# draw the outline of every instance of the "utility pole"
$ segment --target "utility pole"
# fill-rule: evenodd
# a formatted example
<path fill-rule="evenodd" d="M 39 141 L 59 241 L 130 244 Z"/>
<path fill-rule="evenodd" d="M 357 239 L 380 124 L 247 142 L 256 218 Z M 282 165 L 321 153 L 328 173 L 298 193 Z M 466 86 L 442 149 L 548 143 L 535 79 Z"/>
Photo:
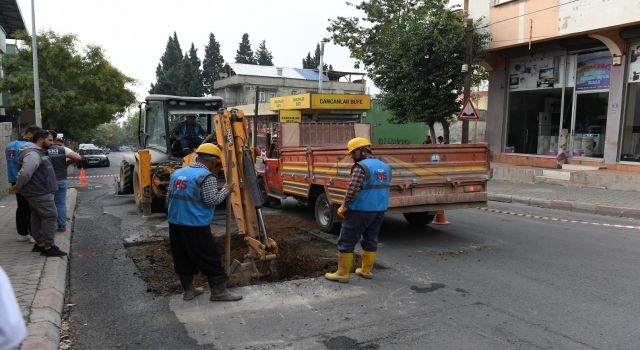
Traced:
<path fill-rule="evenodd" d="M 318 68 L 319 72 L 318 73 L 318 93 L 322 93 L 323 74 L 324 56 L 324 42 L 320 42 L 320 60 Z"/>
<path fill-rule="evenodd" d="M 464 91 L 463 103 L 466 103 L 467 100 L 471 98 L 472 69 L 473 53 L 473 19 L 469 17 L 469 0 L 464 0 L 464 13 L 466 18 L 465 37 L 465 63 L 462 70 L 465 75 L 464 78 L 464 82 L 463 93 Z M 461 142 L 465 144 L 469 143 L 469 120 L 462 120 L 462 138 Z"/>
<path fill-rule="evenodd" d="M 251 147 L 257 147 L 257 126 L 258 122 L 259 106 L 260 100 L 259 102 L 260 90 L 260 86 L 257 86 L 256 89 L 255 103 L 254 110 L 254 116 L 253 120 L 251 133 L 252 133 L 251 143 Z"/>
<path fill-rule="evenodd" d="M 39 75 L 38 70 L 38 64 L 37 41 L 37 36 L 35 18 L 35 0 L 31 0 L 32 12 L 32 43 L 33 65 L 34 92 L 35 112 L 35 118 L 36 126 L 42 127 L 42 125 L 40 99 Z"/>

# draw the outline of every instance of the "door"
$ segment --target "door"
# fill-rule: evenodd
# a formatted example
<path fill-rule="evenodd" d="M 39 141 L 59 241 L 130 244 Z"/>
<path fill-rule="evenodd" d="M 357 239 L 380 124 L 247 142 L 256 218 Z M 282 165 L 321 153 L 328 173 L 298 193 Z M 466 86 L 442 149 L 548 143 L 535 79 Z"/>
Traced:
<path fill-rule="evenodd" d="M 274 191 L 278 193 L 283 193 L 283 188 L 281 176 L 281 171 L 279 155 L 277 150 L 277 146 L 274 142 L 269 148 L 266 161 L 265 159 L 265 177 L 268 187 L 267 193 L 270 193 Z"/>

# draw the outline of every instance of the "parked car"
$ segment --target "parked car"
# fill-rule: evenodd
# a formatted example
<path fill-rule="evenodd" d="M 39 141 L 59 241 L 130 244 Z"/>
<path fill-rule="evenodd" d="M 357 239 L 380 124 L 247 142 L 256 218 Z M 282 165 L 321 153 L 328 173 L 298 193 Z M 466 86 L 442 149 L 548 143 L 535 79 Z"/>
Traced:
<path fill-rule="evenodd" d="M 96 147 L 94 148 L 87 148 L 79 149 L 78 152 L 81 156 L 81 160 L 76 165 L 78 168 L 83 167 L 99 166 L 108 167 L 110 166 L 110 162 L 104 151 L 101 149 Z"/>
<path fill-rule="evenodd" d="M 102 150 L 103 150 L 105 154 L 107 154 L 111 153 L 111 149 L 108 147 L 103 147 Z"/>
<path fill-rule="evenodd" d="M 90 143 L 82 143 L 84 144 L 79 144 L 78 149 L 79 150 L 88 149 L 92 149 L 99 148 L 95 145 Z"/>
<path fill-rule="evenodd" d="M 118 149 L 120 152 L 131 151 L 131 148 L 129 146 L 123 145 L 122 147 L 121 145 Z"/>

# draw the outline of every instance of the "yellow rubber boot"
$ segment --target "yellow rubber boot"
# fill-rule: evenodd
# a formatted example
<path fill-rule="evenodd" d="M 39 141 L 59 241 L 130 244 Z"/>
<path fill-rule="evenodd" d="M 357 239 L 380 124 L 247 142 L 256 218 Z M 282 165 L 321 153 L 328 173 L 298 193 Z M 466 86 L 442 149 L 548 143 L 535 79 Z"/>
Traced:
<path fill-rule="evenodd" d="M 325 276 L 326 279 L 343 283 L 347 283 L 349 280 L 350 273 L 353 261 L 353 253 L 343 253 L 339 252 L 338 255 L 338 267 L 336 273 L 326 273 Z"/>
<path fill-rule="evenodd" d="M 373 274 L 371 270 L 375 262 L 376 252 L 367 251 L 363 251 L 362 258 L 362 264 L 361 268 L 356 268 L 355 273 L 364 278 L 370 279 L 373 278 Z"/>

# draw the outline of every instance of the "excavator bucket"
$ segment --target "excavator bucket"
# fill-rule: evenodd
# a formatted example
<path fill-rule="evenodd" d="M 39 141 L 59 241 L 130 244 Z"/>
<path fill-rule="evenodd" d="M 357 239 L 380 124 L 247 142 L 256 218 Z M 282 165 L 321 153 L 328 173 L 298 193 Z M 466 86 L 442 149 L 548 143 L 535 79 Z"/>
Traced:
<path fill-rule="evenodd" d="M 222 161 L 226 182 L 234 184 L 234 191 L 229 195 L 228 199 L 238 230 L 238 234 L 242 235 L 249 250 L 242 263 L 236 259 L 227 266 L 230 284 L 247 285 L 251 279 L 265 277 L 273 275 L 275 271 L 275 261 L 278 255 L 278 247 L 276 242 L 268 236 L 262 212 L 263 198 L 257 183 L 257 178 L 252 154 L 248 142 L 248 133 L 244 120 L 244 115 L 241 111 L 221 109 L 214 118 L 217 142 L 222 150 Z"/>

